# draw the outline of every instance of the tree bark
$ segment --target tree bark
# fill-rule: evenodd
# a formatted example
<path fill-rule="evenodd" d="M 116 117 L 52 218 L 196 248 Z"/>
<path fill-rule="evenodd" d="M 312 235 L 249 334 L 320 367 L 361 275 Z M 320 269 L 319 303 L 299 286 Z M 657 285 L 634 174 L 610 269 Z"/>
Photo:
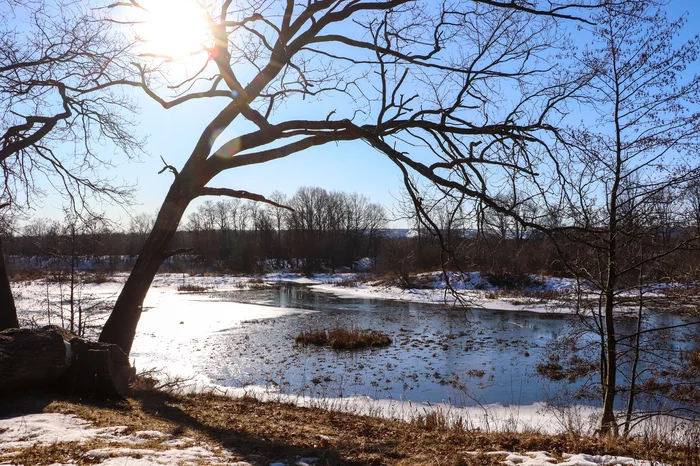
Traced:
<path fill-rule="evenodd" d="M 614 307 L 612 301 L 612 290 L 608 290 L 610 296 L 606 296 L 605 318 L 606 336 L 606 362 L 607 370 L 603 389 L 604 393 L 603 404 L 603 412 L 601 422 L 601 433 L 605 435 L 612 434 L 617 435 L 617 425 L 614 410 L 614 404 L 616 396 L 617 354 L 613 312 Z"/>
<path fill-rule="evenodd" d="M 617 53 L 613 47 L 612 54 L 612 64 L 615 78 L 614 85 L 615 99 L 613 120 L 615 125 L 615 154 L 613 183 L 609 195 L 609 226 L 607 256 L 607 275 L 605 289 L 605 328 L 607 371 L 603 389 L 603 412 L 601 422 L 601 431 L 603 435 L 611 434 L 618 435 L 618 428 L 614 411 L 614 404 L 616 395 L 617 355 L 617 346 L 614 311 L 615 307 L 615 292 L 618 280 L 618 236 L 619 230 L 618 205 L 621 186 L 623 165 L 622 142 L 622 132 L 620 124 L 620 101 L 622 93 L 620 85 L 620 76 L 617 67 Z"/>
<path fill-rule="evenodd" d="M 128 356 L 131 349 L 142 310 L 143 301 L 160 266 L 167 257 L 167 248 L 175 233 L 184 212 L 192 198 L 184 180 L 189 179 L 184 170 L 177 177 L 166 197 L 154 224 L 153 228 L 142 248 L 133 269 L 126 282 L 116 302 L 113 310 L 103 328 L 99 338 L 100 342 L 116 344 Z"/>
<path fill-rule="evenodd" d="M 17 316 L 16 308 L 5 263 L 4 254 L 2 250 L 2 239 L 0 235 L 0 331 L 12 328 L 19 328 L 19 324 Z"/>
<path fill-rule="evenodd" d="M 640 348 L 644 306 L 643 285 L 643 275 L 641 267 L 640 269 L 639 300 L 637 319 L 636 333 L 634 343 L 634 357 L 630 380 L 628 403 L 625 417 L 624 430 L 624 437 L 628 436 L 632 427 L 632 418 L 637 388 L 636 384 L 637 380 L 637 374 L 640 357 Z"/>
<path fill-rule="evenodd" d="M 108 399 L 119 398 L 132 392 L 129 385 L 135 376 L 135 370 L 129 365 L 128 356 L 117 346 L 112 344 L 91 342 L 78 337 L 70 339 L 71 354 L 71 366 L 61 378 L 58 384 L 58 388 L 69 393 L 77 394 L 102 399 Z"/>

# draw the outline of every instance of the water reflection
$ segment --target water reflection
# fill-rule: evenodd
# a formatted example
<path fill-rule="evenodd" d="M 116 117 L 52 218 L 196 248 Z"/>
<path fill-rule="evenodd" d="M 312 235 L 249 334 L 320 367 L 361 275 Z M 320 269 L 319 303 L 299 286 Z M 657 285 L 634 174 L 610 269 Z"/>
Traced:
<path fill-rule="evenodd" d="M 209 336 L 207 342 L 208 357 L 201 358 L 198 369 L 217 383 L 230 386 L 267 385 L 288 393 L 316 396 L 343 397 L 355 395 L 436 403 L 448 400 L 459 407 L 493 403 L 512 404 L 529 404 L 547 400 L 563 392 L 564 388 L 577 389 L 578 385 L 547 381 L 536 375 L 535 367 L 545 347 L 556 337 L 567 334 L 579 318 L 567 315 L 508 311 L 474 310 L 467 311 L 417 303 L 383 300 L 339 298 L 330 294 L 316 293 L 303 286 L 286 285 L 270 289 L 217 293 L 211 296 L 220 300 L 319 311 L 282 316 L 274 319 L 248 321 L 240 326 Z M 391 347 L 352 353 L 295 346 L 294 337 L 303 330 L 337 326 L 382 330 L 393 338 Z M 671 354 L 688 345 L 674 334 L 662 339 L 654 350 Z M 654 314 L 648 318 L 656 326 L 678 325 L 683 319 L 669 314 Z M 618 325 L 621 332 L 633 332 L 635 319 L 622 319 Z M 580 399 L 578 403 L 599 404 L 597 400 Z"/>

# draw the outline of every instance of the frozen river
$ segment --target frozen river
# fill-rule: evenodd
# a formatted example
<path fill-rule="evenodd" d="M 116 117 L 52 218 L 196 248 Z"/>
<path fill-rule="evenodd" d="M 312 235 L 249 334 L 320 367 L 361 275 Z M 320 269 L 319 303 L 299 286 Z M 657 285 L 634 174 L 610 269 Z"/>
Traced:
<path fill-rule="evenodd" d="M 385 300 L 340 298 L 330 294 L 314 292 L 305 286 L 287 284 L 260 290 L 240 290 L 189 295 L 185 305 L 174 296 L 172 306 L 165 302 L 143 314 L 132 354 L 138 369 L 150 367 L 163 368 L 175 374 L 193 377 L 202 382 L 227 387 L 262 386 L 272 391 L 313 397 L 340 398 L 359 395 L 373 398 L 438 403 L 445 401 L 457 406 L 472 406 L 484 404 L 525 405 L 547 401 L 579 385 L 547 381 L 536 374 L 536 364 L 543 360 L 543 352 L 553 338 L 570 333 L 577 316 L 516 311 L 479 310 L 463 311 L 434 305 Z M 337 353 L 331 349 L 296 346 L 293 340 L 301 331 L 336 326 L 380 330 L 390 335 L 394 342 L 389 348 Z M 679 331 L 658 341 L 656 350 L 672 357 L 688 345 Z M 669 314 L 653 313 L 648 318 L 654 326 L 672 326 L 684 322 L 683 318 Z M 618 327 L 623 333 L 634 328 L 635 319 L 622 319 Z M 597 400 L 577 399 L 578 404 L 600 404 Z"/>

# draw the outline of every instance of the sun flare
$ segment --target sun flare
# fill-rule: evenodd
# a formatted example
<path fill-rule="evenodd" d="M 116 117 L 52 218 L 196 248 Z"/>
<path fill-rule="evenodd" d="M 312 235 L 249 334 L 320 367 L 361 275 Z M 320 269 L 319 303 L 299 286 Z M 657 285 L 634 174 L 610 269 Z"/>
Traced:
<path fill-rule="evenodd" d="M 194 0 L 151 0 L 142 4 L 147 10 L 138 32 L 143 42 L 144 53 L 174 60 L 194 54 L 204 49 L 211 38 L 211 33 L 208 27 L 205 10 Z"/>

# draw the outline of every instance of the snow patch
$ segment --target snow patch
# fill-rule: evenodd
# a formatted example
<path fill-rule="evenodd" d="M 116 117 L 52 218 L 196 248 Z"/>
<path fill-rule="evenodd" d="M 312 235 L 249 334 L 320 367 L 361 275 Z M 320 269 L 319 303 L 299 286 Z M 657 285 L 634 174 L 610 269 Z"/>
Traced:
<path fill-rule="evenodd" d="M 101 460 L 100 464 L 105 465 L 129 465 L 144 466 L 168 464 L 203 464 L 232 464 L 225 458 L 220 456 L 206 448 L 198 446 L 182 449 L 153 450 L 151 449 L 134 449 L 125 447 L 115 448 L 104 448 L 87 451 L 86 456 L 94 459 Z"/>
<path fill-rule="evenodd" d="M 58 442 L 77 442 L 89 440 L 95 438 L 99 435 L 97 429 L 90 429 L 87 422 L 73 415 L 68 415 L 52 413 L 41 413 L 4 419 L 0 419 L 0 450 L 23 448 L 36 444 L 50 444 Z"/>
<path fill-rule="evenodd" d="M 12 464 L 13 450 L 30 448 L 37 444 L 52 444 L 74 442 L 84 442 L 92 440 L 102 440 L 108 444 L 113 443 L 138 445 L 156 440 L 161 440 L 159 448 L 155 449 L 124 447 L 104 447 L 87 451 L 86 456 L 98 460 L 104 465 L 122 465 L 127 464 L 131 466 L 171 464 L 230 464 L 244 466 L 249 463 L 233 462 L 233 456 L 225 450 L 216 451 L 207 444 L 193 445 L 194 441 L 188 437 L 174 438 L 170 435 L 159 431 L 149 430 L 132 432 L 127 426 L 114 426 L 102 428 L 96 428 L 86 421 L 76 416 L 56 413 L 39 413 L 8 418 L 0 420 L 0 464 Z"/>
<path fill-rule="evenodd" d="M 531 452 L 527 452 L 523 454 L 502 451 L 494 452 L 481 452 L 472 451 L 464 453 L 475 456 L 481 454 L 490 455 L 505 456 L 502 464 L 508 466 L 618 466 L 666 466 L 660 463 L 638 460 L 632 458 L 612 456 L 608 455 L 600 456 L 585 454 L 571 454 L 565 453 L 562 455 L 563 461 L 558 460 L 548 452 L 543 451 Z"/>

